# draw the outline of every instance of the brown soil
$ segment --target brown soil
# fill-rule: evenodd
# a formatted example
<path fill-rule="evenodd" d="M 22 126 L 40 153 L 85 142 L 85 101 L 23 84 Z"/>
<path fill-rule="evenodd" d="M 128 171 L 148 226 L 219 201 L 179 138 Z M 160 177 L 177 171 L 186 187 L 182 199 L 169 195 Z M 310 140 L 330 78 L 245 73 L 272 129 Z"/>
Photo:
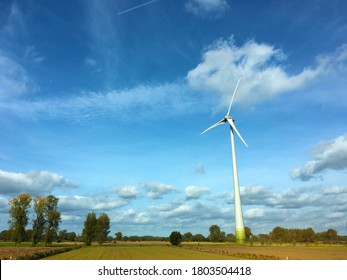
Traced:
<path fill-rule="evenodd" d="M 277 260 L 275 259 L 290 260 L 347 260 L 347 246 L 343 245 L 321 246 L 304 246 L 301 245 L 297 246 L 199 246 L 183 246 L 187 249 L 197 250 L 207 252 L 222 254 L 243 258 L 248 259 L 264 259 Z"/>

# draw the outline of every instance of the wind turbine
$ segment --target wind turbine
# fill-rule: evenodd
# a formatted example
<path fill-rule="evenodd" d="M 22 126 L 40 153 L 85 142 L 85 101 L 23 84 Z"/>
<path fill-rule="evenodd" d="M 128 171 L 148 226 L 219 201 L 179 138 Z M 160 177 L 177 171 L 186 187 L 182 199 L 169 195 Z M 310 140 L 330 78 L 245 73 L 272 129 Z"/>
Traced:
<path fill-rule="evenodd" d="M 235 147 L 234 138 L 234 131 L 244 144 L 248 147 L 247 143 L 246 143 L 237 129 L 234 123 L 234 119 L 230 116 L 230 112 L 235 96 L 238 87 L 241 80 L 241 76 L 237 83 L 232 96 L 228 110 L 227 115 L 221 120 L 208 128 L 201 133 L 202 134 L 222 124 L 229 123 L 230 127 L 230 137 L 231 141 L 232 161 L 233 177 L 234 189 L 234 197 L 235 219 L 235 234 L 237 243 L 244 243 L 245 237 L 245 232 L 243 220 L 242 210 L 239 185 L 237 168 Z"/>

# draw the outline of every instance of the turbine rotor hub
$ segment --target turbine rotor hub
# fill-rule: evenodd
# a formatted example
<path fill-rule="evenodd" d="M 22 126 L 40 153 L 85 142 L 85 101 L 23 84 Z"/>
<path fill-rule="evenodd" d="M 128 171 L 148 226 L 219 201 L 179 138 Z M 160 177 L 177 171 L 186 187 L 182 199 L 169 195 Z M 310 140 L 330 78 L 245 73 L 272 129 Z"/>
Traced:
<path fill-rule="evenodd" d="M 234 123 L 235 120 L 229 115 L 226 115 L 225 118 L 225 120 L 231 119 Z"/>

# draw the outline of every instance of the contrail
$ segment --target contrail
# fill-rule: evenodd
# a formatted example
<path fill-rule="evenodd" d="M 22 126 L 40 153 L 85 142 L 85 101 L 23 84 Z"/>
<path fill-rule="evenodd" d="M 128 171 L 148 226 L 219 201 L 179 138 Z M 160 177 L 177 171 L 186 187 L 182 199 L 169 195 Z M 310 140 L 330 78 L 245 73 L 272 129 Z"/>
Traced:
<path fill-rule="evenodd" d="M 153 1 L 149 1 L 147 2 L 136 6 L 125 10 L 120 12 L 118 12 L 118 15 L 124 14 L 139 8 L 150 4 L 156 2 L 160 0 L 151 0 Z"/>

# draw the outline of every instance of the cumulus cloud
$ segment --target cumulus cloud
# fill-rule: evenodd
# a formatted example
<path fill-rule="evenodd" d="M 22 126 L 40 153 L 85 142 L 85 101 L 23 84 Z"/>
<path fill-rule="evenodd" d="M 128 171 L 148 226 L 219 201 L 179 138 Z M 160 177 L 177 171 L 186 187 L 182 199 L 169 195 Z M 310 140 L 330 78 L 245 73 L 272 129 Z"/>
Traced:
<path fill-rule="evenodd" d="M 212 219 L 214 218 L 219 219 L 227 216 L 231 214 L 231 209 L 227 207 L 216 207 L 216 205 L 209 204 L 204 202 L 199 201 L 193 204 L 183 204 L 178 206 L 169 213 L 163 213 L 169 218 L 176 218 L 178 217 L 185 220 L 192 222 L 197 219 Z"/>
<path fill-rule="evenodd" d="M 74 195 L 76 196 L 58 196 L 59 200 L 59 209 L 62 211 L 79 211 L 83 210 L 88 211 L 92 211 L 103 210 L 103 211 L 116 209 L 121 207 L 127 204 L 125 200 L 119 200 L 97 196 L 96 197 L 80 196 Z"/>
<path fill-rule="evenodd" d="M 78 186 L 71 182 L 59 174 L 46 171 L 38 171 L 32 170 L 25 174 L 21 173 L 16 173 L 8 172 L 0 170 L 0 194 L 15 194 L 23 192 L 34 193 L 45 193 L 50 192 L 54 189 L 59 188 L 75 188 Z"/>
<path fill-rule="evenodd" d="M 264 217 L 266 213 L 265 209 L 261 208 L 251 208 L 253 209 L 246 210 L 244 216 L 246 218 L 260 218 Z"/>
<path fill-rule="evenodd" d="M 168 185 L 156 182 L 148 182 L 150 183 L 146 183 L 143 185 L 146 190 L 148 193 L 148 197 L 155 199 L 161 199 L 166 194 L 176 191 L 176 189 L 174 186 L 170 185 Z"/>
<path fill-rule="evenodd" d="M 208 228 L 213 224 L 217 224 L 228 232 L 233 232 L 234 213 L 233 206 L 213 200 L 209 196 L 208 200 L 195 200 L 175 199 L 171 201 L 156 201 L 152 206 L 145 203 L 126 209 L 121 207 L 127 205 L 128 200 L 115 200 L 97 196 L 92 198 L 84 197 L 60 197 L 61 210 L 69 221 L 76 223 L 85 219 L 85 211 L 107 211 L 112 221 L 117 227 L 121 226 L 121 231 L 129 235 L 139 235 L 152 234 L 164 235 L 178 229 L 182 232 L 189 231 L 196 233 L 208 234 Z M 278 225 L 290 228 L 306 228 L 308 224 L 316 230 L 326 230 L 330 227 L 337 228 L 344 224 L 344 219 L 347 208 L 347 190 L 346 186 L 319 187 L 315 186 L 300 188 L 293 188 L 279 191 L 266 186 L 256 185 L 241 187 L 241 197 L 243 204 L 245 225 L 251 227 L 253 232 L 260 233 L 266 233 Z M 301 219 L 304 212 L 306 219 Z"/>
<path fill-rule="evenodd" d="M 193 186 L 188 186 L 187 188 L 186 186 L 184 193 L 185 191 L 186 199 L 190 200 L 191 199 L 198 199 L 204 195 L 209 193 L 210 192 L 209 188 L 205 187 Z"/>
<path fill-rule="evenodd" d="M 342 170 L 347 168 L 347 135 L 343 135 L 329 141 L 323 141 L 315 146 L 312 151 L 311 159 L 302 167 L 298 167 L 293 170 L 291 176 L 294 179 L 298 179 L 302 181 L 307 181 L 313 178 L 318 174 L 327 169 L 338 170 Z"/>
<path fill-rule="evenodd" d="M 283 190 L 280 192 L 276 192 L 270 187 L 265 186 L 261 185 L 253 185 L 249 186 L 244 186 L 240 187 L 241 199 L 243 206 L 258 206 L 270 208 L 285 209 L 298 209 L 306 207 L 315 207 L 325 201 L 325 203 L 331 203 L 327 199 L 323 199 L 323 191 L 316 192 L 318 191 L 314 188 L 309 187 L 307 188 L 292 188 Z M 223 193 L 219 195 L 216 197 L 222 199 L 228 204 L 234 204 L 233 196 L 232 193 Z M 340 186 L 338 190 L 332 189 L 323 190 L 329 192 L 338 191 L 342 192 L 344 188 Z"/>
<path fill-rule="evenodd" d="M 276 204 L 278 200 L 272 192 L 271 188 L 269 187 L 264 186 L 260 185 L 252 185 L 250 186 L 244 186 L 240 187 L 240 193 L 242 197 L 242 202 L 246 205 L 272 205 Z"/>
<path fill-rule="evenodd" d="M 347 194 L 347 187 L 343 186 L 333 186 L 333 187 L 325 189 L 324 189 L 323 193 L 327 195 L 345 194 Z"/>
<path fill-rule="evenodd" d="M 128 224 L 137 225 L 153 223 L 153 219 L 154 217 L 148 212 L 144 212 L 142 211 L 138 213 L 133 209 L 129 209 L 124 212 L 114 217 L 113 221 L 117 223 L 124 223 L 124 222 Z"/>
<path fill-rule="evenodd" d="M 229 6 L 226 0 L 190 0 L 186 3 L 185 7 L 188 11 L 199 17 L 217 17 L 221 15 L 228 9 L 229 9 Z"/>
<path fill-rule="evenodd" d="M 236 83 L 237 79 L 242 75 L 243 80 L 239 88 L 236 101 L 247 103 L 253 103 L 274 97 L 285 92 L 296 90 L 301 88 L 324 73 L 340 65 L 344 65 L 347 59 L 347 45 L 338 48 L 335 53 L 321 55 L 317 57 L 317 63 L 316 67 L 307 67 L 297 74 L 289 74 L 281 64 L 286 58 L 282 50 L 265 43 L 259 43 L 254 40 L 249 40 L 241 46 L 237 46 L 232 38 L 229 40 L 219 40 L 205 50 L 202 58 L 202 62 L 193 69 L 189 71 L 186 77 L 189 85 L 193 88 L 198 90 L 214 92 L 221 95 L 223 104 L 229 102 L 231 92 Z"/>
<path fill-rule="evenodd" d="M 280 225 L 286 227 L 286 223 L 292 218 L 294 211 L 289 211 L 285 209 L 281 209 L 257 208 L 252 208 L 245 211 L 244 212 L 244 218 L 246 223 L 248 222 L 251 226 L 253 230 L 259 226 L 257 225 L 271 224 L 273 225 L 267 230 L 269 231 L 274 227 Z M 261 231 L 261 233 L 266 233 L 266 231 Z"/>
<path fill-rule="evenodd" d="M 137 197 L 139 193 L 136 186 L 129 185 L 127 186 L 123 186 L 115 188 L 115 191 L 120 198 L 127 199 L 132 199 Z"/>
<path fill-rule="evenodd" d="M 220 222 L 224 219 L 230 218 L 232 214 L 232 210 L 228 207 L 219 206 L 201 201 L 196 201 L 192 203 L 179 203 L 173 202 L 170 206 L 162 207 L 161 205 L 151 206 L 144 211 L 140 211 L 137 213 L 134 209 L 130 214 L 127 210 L 118 222 L 124 221 L 126 223 L 129 219 L 134 224 L 139 218 L 139 213 L 148 213 L 144 216 L 149 219 L 147 222 L 148 224 L 164 226 L 171 226 L 175 228 L 186 227 L 197 225 L 206 224 L 206 229 L 213 223 Z M 170 207 L 170 211 L 166 210 Z"/>

